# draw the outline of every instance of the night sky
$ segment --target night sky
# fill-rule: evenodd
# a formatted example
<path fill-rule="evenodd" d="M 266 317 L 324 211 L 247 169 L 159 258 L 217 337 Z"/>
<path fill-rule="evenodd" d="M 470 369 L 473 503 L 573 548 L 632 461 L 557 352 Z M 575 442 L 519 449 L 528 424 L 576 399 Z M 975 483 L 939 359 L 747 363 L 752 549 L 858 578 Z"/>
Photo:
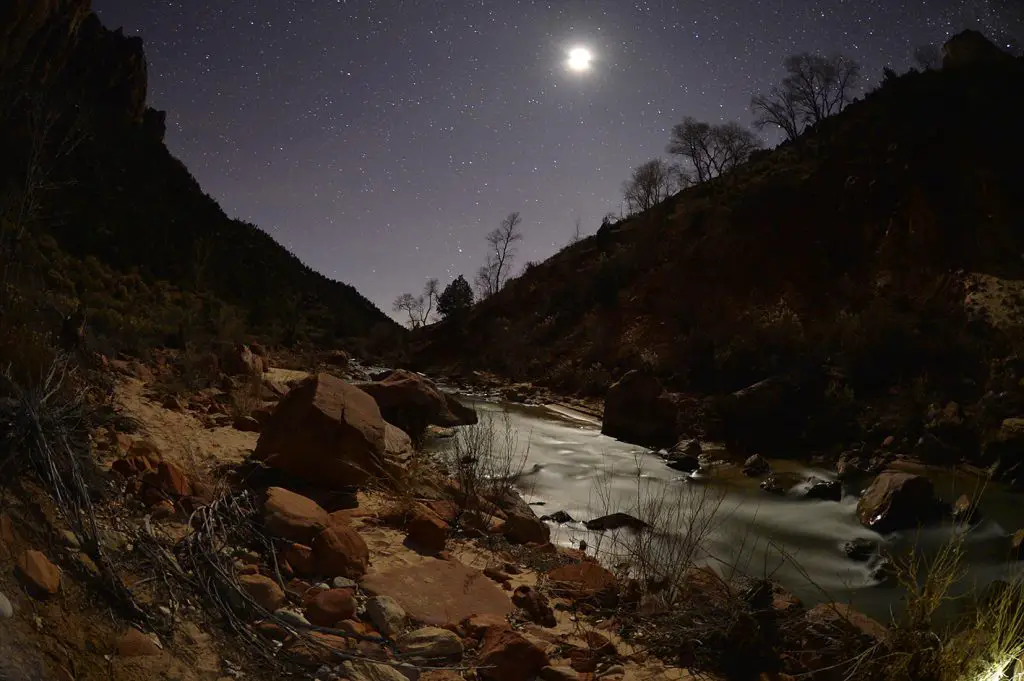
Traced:
<path fill-rule="evenodd" d="M 150 105 L 168 112 L 167 144 L 230 215 L 258 224 L 313 268 L 353 285 L 389 314 L 396 294 L 420 290 L 427 276 L 447 282 L 462 272 L 469 281 L 484 258 L 484 235 L 512 210 L 522 211 L 524 236 L 518 263 L 546 258 L 568 242 L 577 216 L 586 235 L 595 232 L 604 213 L 620 210 L 621 185 L 631 167 L 663 153 L 671 126 L 687 115 L 714 122 L 750 122 L 749 97 L 779 80 L 783 57 L 795 51 L 843 52 L 863 64 L 865 86 L 879 82 L 883 66 L 906 71 L 917 45 L 938 42 L 969 26 L 990 33 L 1001 27 L 1020 36 L 1022 0 L 648 0 L 552 0 L 547 2 L 427 0 L 94 0 L 93 6 L 105 24 L 143 37 L 150 66 Z M 567 69 L 568 51 L 581 45 L 594 55 L 588 71 Z"/>

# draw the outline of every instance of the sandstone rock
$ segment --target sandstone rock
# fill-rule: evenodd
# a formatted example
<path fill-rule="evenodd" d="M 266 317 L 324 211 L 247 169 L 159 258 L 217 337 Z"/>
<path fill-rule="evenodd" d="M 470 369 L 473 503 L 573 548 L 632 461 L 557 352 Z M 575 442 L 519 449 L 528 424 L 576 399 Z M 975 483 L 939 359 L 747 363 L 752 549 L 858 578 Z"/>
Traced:
<path fill-rule="evenodd" d="M 61 585 L 61 570 L 42 553 L 36 550 L 28 550 L 22 552 L 17 558 L 15 570 L 16 575 L 30 595 L 41 599 L 45 599 L 58 593 Z"/>
<path fill-rule="evenodd" d="M 460 622 L 459 626 L 466 634 L 471 639 L 481 639 L 486 632 L 490 627 L 506 628 L 510 627 L 509 623 L 505 617 L 492 614 L 486 614 L 484 615 L 471 615 Z"/>
<path fill-rule="evenodd" d="M 314 538 L 329 525 L 329 514 L 313 500 L 280 487 L 270 487 L 267 492 L 264 508 L 264 522 L 268 531 L 273 535 L 303 544 L 310 544 Z"/>
<path fill-rule="evenodd" d="M 809 610 L 805 615 L 805 619 L 822 634 L 827 636 L 829 631 L 838 629 L 861 635 L 874 641 L 884 640 L 888 634 L 888 630 L 878 622 L 845 604 L 839 603 L 822 603 Z"/>
<path fill-rule="evenodd" d="M 287 631 L 275 623 L 266 621 L 256 623 L 253 627 L 255 632 L 264 638 L 276 641 L 285 641 L 289 635 Z"/>
<path fill-rule="evenodd" d="M 657 378 L 644 372 L 634 370 L 626 373 L 620 380 L 609 387 L 606 395 L 601 433 L 626 442 L 657 448 L 670 446 L 676 443 L 678 434 L 678 406 L 672 396 L 664 390 Z"/>
<path fill-rule="evenodd" d="M 327 627 L 335 627 L 340 621 L 352 618 L 357 610 L 353 592 L 348 589 L 330 589 L 319 593 L 308 602 L 306 608 L 306 617 L 312 624 Z"/>
<path fill-rule="evenodd" d="M 479 675 L 488 681 L 530 681 L 539 674 L 542 669 L 548 666 L 548 658 L 544 651 L 521 635 L 507 628 L 499 627 L 491 627 L 484 635 L 479 652 Z"/>
<path fill-rule="evenodd" d="M 268 611 L 273 612 L 279 609 L 285 602 L 285 594 L 279 585 L 271 578 L 257 574 L 239 575 L 237 580 L 240 587 L 259 605 Z"/>
<path fill-rule="evenodd" d="M 409 632 L 400 636 L 396 641 L 398 650 L 403 657 L 419 660 L 460 660 L 463 654 L 463 644 L 461 639 L 454 633 L 448 630 L 434 627 L 426 627 Z"/>
<path fill-rule="evenodd" d="M 342 666 L 345 678 L 349 681 L 409 681 L 403 674 L 391 666 L 363 660 L 350 660 L 344 662 Z"/>
<path fill-rule="evenodd" d="M 516 544 L 545 543 L 550 540 L 550 529 L 542 521 L 535 517 L 517 514 L 510 514 L 503 527 L 503 534 L 509 541 Z"/>
<path fill-rule="evenodd" d="M 328 365 L 341 369 L 347 368 L 350 360 L 348 354 L 342 350 L 336 350 L 327 355 L 324 359 L 324 362 Z"/>
<path fill-rule="evenodd" d="M 271 417 L 263 426 L 254 455 L 270 466 L 324 487 L 332 487 L 359 484 L 384 474 L 382 461 L 385 451 L 385 424 L 375 401 L 369 395 L 339 379 L 326 374 L 317 374 L 306 379 L 284 397 Z"/>
<path fill-rule="evenodd" d="M 596 599 L 600 601 L 604 601 L 614 597 L 617 589 L 617 581 L 614 575 L 598 563 L 590 561 L 557 567 L 546 573 L 553 594 L 576 600 Z"/>
<path fill-rule="evenodd" d="M 361 536 L 351 526 L 334 523 L 314 538 L 312 547 L 316 566 L 318 573 L 329 578 L 342 576 L 357 580 L 365 574 L 369 563 L 369 550 Z"/>
<path fill-rule="evenodd" d="M 261 428 L 261 422 L 253 416 L 238 416 L 233 419 L 232 425 L 235 430 L 246 432 L 258 433 Z"/>
<path fill-rule="evenodd" d="M 752 477 L 760 477 L 771 473 L 771 468 L 768 462 L 760 454 L 754 454 L 747 458 L 743 466 L 743 474 Z"/>
<path fill-rule="evenodd" d="M 372 594 L 385 594 L 392 597 L 411 618 L 428 625 L 437 626 L 453 625 L 472 615 L 493 615 L 504 618 L 511 612 L 511 602 L 502 590 L 481 572 L 453 560 L 424 559 L 416 564 L 395 567 L 379 573 L 368 575 L 360 582 L 363 589 Z M 379 623 L 371 619 L 379 629 Z"/>
<path fill-rule="evenodd" d="M 294 574 L 300 577 L 313 577 L 316 573 L 316 563 L 312 548 L 302 544 L 294 543 L 288 545 L 281 554 L 281 558 L 292 570 Z"/>
<path fill-rule="evenodd" d="M 190 476 L 174 464 L 167 462 L 160 462 L 155 472 L 146 474 L 143 478 L 144 484 L 157 490 L 172 500 L 190 496 L 192 492 L 192 485 Z"/>
<path fill-rule="evenodd" d="M 287 656 L 300 665 L 312 667 L 337 662 L 339 658 L 334 655 L 334 651 L 341 653 L 348 652 L 349 647 L 348 642 L 345 638 L 317 631 L 312 631 L 309 636 L 316 642 L 311 642 L 301 638 L 295 638 L 288 641 L 283 649 Z"/>
<path fill-rule="evenodd" d="M 261 376 L 264 371 L 263 360 L 246 345 L 238 344 L 227 350 L 221 357 L 221 369 L 230 376 L 248 375 L 253 376 Z"/>
<path fill-rule="evenodd" d="M 842 484 L 837 480 L 816 480 L 809 486 L 804 494 L 804 498 L 809 499 L 816 499 L 830 501 L 840 501 L 842 497 Z"/>
<path fill-rule="evenodd" d="M 445 397 L 433 382 L 420 375 L 404 370 L 392 371 L 384 380 L 359 384 L 360 388 L 371 395 L 376 401 L 385 420 L 395 425 L 407 433 L 416 436 L 424 432 L 427 426 L 432 425 L 450 427 L 460 425 L 464 422 L 449 410 L 449 401 L 455 399 Z"/>
<path fill-rule="evenodd" d="M 575 522 L 575 519 L 568 513 L 563 510 L 561 510 L 552 514 L 543 516 L 539 519 L 542 521 L 550 521 L 558 524 L 562 524 Z"/>
<path fill-rule="evenodd" d="M 617 512 L 584 522 L 584 524 L 590 531 L 611 531 L 624 528 L 637 532 L 645 530 L 650 527 L 647 523 L 626 513 Z"/>
<path fill-rule="evenodd" d="M 149 636 L 145 634 L 136 628 L 131 627 L 118 637 L 115 644 L 115 648 L 119 657 L 143 657 L 160 655 L 162 651 L 158 644 Z"/>
<path fill-rule="evenodd" d="M 579 675 L 572 667 L 556 666 L 549 666 L 543 668 L 539 673 L 539 678 L 543 681 L 578 681 Z"/>
<path fill-rule="evenodd" d="M 546 627 L 553 627 L 557 624 L 554 613 L 546 597 L 529 586 L 521 585 L 513 591 L 512 603 L 525 612 L 531 621 Z"/>
<path fill-rule="evenodd" d="M 406 617 L 406 612 L 396 600 L 388 596 L 375 596 L 367 601 L 365 608 L 367 616 L 377 630 L 387 637 L 393 637 L 404 628 Z"/>
<path fill-rule="evenodd" d="M 865 491 L 857 506 L 858 517 L 863 525 L 883 534 L 900 530 L 909 529 L 937 520 L 941 513 L 941 506 L 935 496 L 933 484 L 925 477 L 909 473 L 889 470 L 881 473 Z"/>
<path fill-rule="evenodd" d="M 436 553 L 444 550 L 448 535 L 448 524 L 435 514 L 422 506 L 421 511 L 416 513 L 407 526 L 407 540 L 421 550 L 432 553 Z"/>

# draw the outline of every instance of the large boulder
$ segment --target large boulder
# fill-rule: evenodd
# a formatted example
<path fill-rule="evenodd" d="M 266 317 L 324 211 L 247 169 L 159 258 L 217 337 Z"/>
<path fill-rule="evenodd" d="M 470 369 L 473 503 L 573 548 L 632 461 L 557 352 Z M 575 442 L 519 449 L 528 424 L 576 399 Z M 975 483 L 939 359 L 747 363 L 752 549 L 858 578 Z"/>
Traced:
<path fill-rule="evenodd" d="M 364 575 L 369 565 L 369 552 L 367 544 L 353 528 L 345 524 L 334 522 L 314 539 L 312 547 L 315 566 L 320 575 L 331 578 L 340 576 L 352 579 L 358 579 Z"/>
<path fill-rule="evenodd" d="M 542 521 L 534 516 L 530 516 L 517 513 L 510 513 L 503 527 L 503 535 L 513 544 L 543 544 L 548 542 L 550 538 L 550 528 Z"/>
<path fill-rule="evenodd" d="M 304 380 L 286 395 L 263 426 L 255 451 L 255 456 L 270 466 L 302 479 L 327 487 L 361 484 L 370 479 L 385 477 L 383 462 L 386 448 L 385 423 L 373 397 L 338 378 L 321 373 Z"/>
<path fill-rule="evenodd" d="M 424 432 L 429 425 L 449 427 L 475 422 L 475 411 L 471 418 L 465 408 L 460 409 L 461 418 L 453 412 L 449 405 L 458 403 L 456 399 L 442 393 L 432 381 L 420 375 L 404 370 L 397 370 L 392 372 L 382 380 L 359 384 L 359 387 L 373 397 L 385 419 L 415 437 Z"/>
<path fill-rule="evenodd" d="M 867 527 L 883 534 L 900 530 L 909 529 L 935 521 L 942 515 L 942 503 L 936 498 L 934 487 L 930 480 L 920 475 L 887 469 L 881 473 L 864 492 L 857 506 L 857 512 L 860 522 Z"/>
<path fill-rule="evenodd" d="M 480 648 L 478 657 L 480 677 L 488 681 L 529 681 L 538 675 L 542 669 L 548 666 L 548 658 L 543 650 L 520 634 L 506 627 L 492 626 L 485 632 Z"/>
<path fill-rule="evenodd" d="M 453 560 L 423 558 L 406 565 L 398 565 L 382 572 L 369 574 L 359 583 L 365 591 L 373 595 L 387 595 L 394 599 L 411 619 L 433 626 L 453 625 L 472 615 L 493 615 L 500 618 L 506 617 L 512 610 L 511 601 L 504 591 L 480 571 Z"/>
<path fill-rule="evenodd" d="M 666 392 L 656 377 L 641 371 L 633 370 L 628 372 L 617 382 L 610 386 L 606 395 L 602 428 L 602 434 L 627 442 L 655 448 L 674 446 L 678 439 L 678 427 L 677 423 L 678 405 L 672 394 Z"/>
<path fill-rule="evenodd" d="M 324 529 L 329 525 L 329 514 L 313 500 L 279 487 L 272 487 L 267 490 L 266 501 L 264 507 L 264 522 L 268 531 L 273 535 L 307 545 Z"/>

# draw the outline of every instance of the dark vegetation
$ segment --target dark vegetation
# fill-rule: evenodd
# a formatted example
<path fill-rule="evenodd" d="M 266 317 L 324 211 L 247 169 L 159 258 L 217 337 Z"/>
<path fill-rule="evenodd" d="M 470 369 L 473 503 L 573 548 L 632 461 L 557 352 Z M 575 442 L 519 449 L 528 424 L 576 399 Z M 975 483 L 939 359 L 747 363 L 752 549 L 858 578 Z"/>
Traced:
<path fill-rule="evenodd" d="M 71 2 L 26 14 L 17 2 L 0 10 L 0 38 L 5 46 L 0 58 L 0 214 L 3 297 L 0 312 L 5 328 L 0 344 L 14 344 L 11 333 L 30 334 L 54 329 L 62 317 L 76 312 L 82 318 L 95 350 L 139 352 L 156 345 L 181 346 L 220 338 L 238 340 L 246 334 L 277 343 L 316 342 L 327 345 L 345 338 L 387 334 L 398 327 L 351 287 L 314 273 L 259 228 L 228 217 L 163 143 L 164 114 L 146 107 L 146 68 L 141 41 L 103 28 L 84 2 Z"/>
<path fill-rule="evenodd" d="M 964 303 L 972 272 L 1020 279 L 1024 246 L 1024 215 L 1018 195 L 1024 151 L 1017 114 L 1024 105 L 1024 66 L 1020 60 L 982 49 L 969 33 L 943 69 L 892 74 L 870 93 L 771 151 L 759 151 L 733 170 L 680 192 L 638 216 L 604 224 L 596 233 L 523 273 L 456 323 L 444 322 L 420 331 L 412 340 L 411 359 L 420 368 L 458 372 L 485 369 L 568 393 L 603 395 L 610 383 L 632 368 L 652 372 L 668 389 L 712 400 L 772 376 L 787 375 L 802 389 L 790 405 L 802 425 L 790 440 L 813 448 L 841 440 L 879 439 L 892 432 L 920 433 L 929 404 L 954 401 L 968 411 L 986 412 L 975 423 L 980 431 L 1015 413 L 1013 397 L 995 406 L 984 395 L 1016 387 L 1019 333 L 971 317 Z M 698 427 L 716 428 L 714 416 Z"/>

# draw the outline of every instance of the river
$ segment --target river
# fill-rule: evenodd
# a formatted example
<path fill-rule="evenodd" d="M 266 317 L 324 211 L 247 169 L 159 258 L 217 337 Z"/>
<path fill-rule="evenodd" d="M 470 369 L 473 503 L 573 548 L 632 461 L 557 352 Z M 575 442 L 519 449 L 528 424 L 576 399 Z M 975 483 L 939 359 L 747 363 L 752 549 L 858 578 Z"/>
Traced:
<path fill-rule="evenodd" d="M 751 576 L 769 575 L 809 605 L 828 599 L 851 603 L 862 611 L 885 622 L 899 608 L 903 591 L 893 583 L 879 582 L 871 564 L 855 562 L 846 556 L 842 545 L 855 537 L 880 541 L 890 555 L 904 555 L 915 543 L 928 557 L 949 539 L 954 527 L 947 525 L 882 537 L 859 524 L 854 511 L 860 489 L 846 488 L 840 502 L 803 499 L 793 495 L 777 496 L 759 489 L 759 480 L 744 476 L 736 465 L 717 466 L 692 476 L 673 470 L 655 453 L 602 435 L 597 420 L 563 409 L 471 400 L 478 411 L 493 418 L 507 412 L 521 449 L 529 448 L 518 486 L 540 516 L 563 510 L 581 522 L 615 511 L 637 514 L 637 498 L 683 498 L 687 514 L 695 499 L 704 499 L 704 506 L 718 502 L 704 560 L 721 572 L 736 569 Z M 1019 496 L 990 485 L 981 496 L 982 522 L 968 532 L 964 543 L 968 573 L 962 588 L 981 587 L 1021 571 L 1024 562 L 1009 561 L 1009 535 L 1024 523 L 1024 507 Z M 553 542 L 570 547 L 585 541 L 591 552 L 609 540 L 587 530 L 579 521 L 560 525 L 551 522 Z M 978 481 L 951 474 L 930 474 L 941 496 L 952 502 L 960 493 L 977 494 Z M 834 473 L 788 461 L 770 461 L 775 472 L 790 471 L 822 478 L 834 478 Z M 729 459 L 728 453 L 720 450 L 714 458 Z"/>

